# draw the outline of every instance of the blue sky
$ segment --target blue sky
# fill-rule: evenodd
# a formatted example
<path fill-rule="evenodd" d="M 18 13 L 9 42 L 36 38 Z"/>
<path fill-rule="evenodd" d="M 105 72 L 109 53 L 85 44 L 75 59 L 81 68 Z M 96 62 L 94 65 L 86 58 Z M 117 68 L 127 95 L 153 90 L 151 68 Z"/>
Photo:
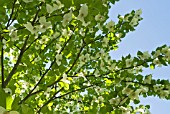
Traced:
<path fill-rule="evenodd" d="M 122 55 L 125 56 L 129 54 L 129 53 L 134 56 L 135 56 L 138 50 L 143 51 L 147 51 L 151 52 L 151 51 L 156 49 L 156 47 L 166 44 L 170 47 L 170 12 L 169 14 L 170 8 L 170 0 L 162 0 L 164 1 L 158 0 L 121 0 L 115 4 L 111 9 L 109 15 L 111 20 L 117 21 L 117 16 L 118 14 L 123 15 L 127 13 L 131 12 L 131 10 L 136 10 L 141 8 L 143 12 L 142 17 L 144 18 L 134 32 L 130 32 L 122 41 L 119 45 L 119 49 L 116 51 L 111 51 L 111 55 L 113 59 L 120 59 Z M 170 100 L 163 100 L 156 97 L 151 97 L 147 98 L 141 98 L 141 104 L 150 104 L 151 108 L 151 110 L 150 108 L 152 114 L 170 114 Z M 170 66 L 166 67 L 157 68 L 154 70 L 146 69 L 143 74 L 153 74 L 153 78 L 158 79 L 158 78 L 165 79 L 170 79 Z"/>

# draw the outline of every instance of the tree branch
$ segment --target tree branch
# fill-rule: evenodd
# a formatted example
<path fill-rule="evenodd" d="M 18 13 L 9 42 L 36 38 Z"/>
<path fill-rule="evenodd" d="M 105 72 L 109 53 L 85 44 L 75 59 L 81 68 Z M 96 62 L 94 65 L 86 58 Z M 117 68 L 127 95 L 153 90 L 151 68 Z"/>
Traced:
<path fill-rule="evenodd" d="M 4 62 L 4 56 L 3 43 L 3 39 L 1 35 L 0 34 L 1 44 L 2 42 L 1 55 L 1 73 L 2 77 L 1 78 L 2 84 L 2 88 L 4 88 L 4 65 L 3 60 Z"/>
<path fill-rule="evenodd" d="M 77 61 L 82 51 L 85 46 L 84 44 L 80 49 L 79 53 L 77 54 L 76 58 L 73 63 L 72 65 L 68 70 L 67 72 L 66 70 L 66 74 L 68 74 L 72 68 L 73 68 Z"/>
<path fill-rule="evenodd" d="M 44 107 L 49 104 L 58 93 L 64 89 L 63 86 L 61 89 L 54 93 L 52 97 L 45 103 L 44 103 L 42 107 L 40 107 L 40 109 L 38 111 L 39 114 L 43 107 Z"/>
<path fill-rule="evenodd" d="M 72 68 L 73 68 L 77 61 L 85 45 L 83 45 L 80 50 L 76 57 L 76 58 L 73 63 L 71 67 L 66 71 L 66 73 L 67 75 Z M 57 83 L 62 79 L 62 76 L 60 76 L 56 81 L 49 85 L 49 87 L 52 86 Z"/>
<path fill-rule="evenodd" d="M 32 93 L 40 83 L 45 76 L 50 70 L 56 61 L 56 58 L 55 58 L 52 63 L 51 63 L 49 68 L 47 69 L 46 70 L 42 75 L 40 79 L 34 87 L 27 95 L 24 99 L 19 102 L 19 104 L 21 104 L 25 101 L 31 96 L 32 96 Z M 59 54 L 61 54 L 61 53 L 64 49 L 69 41 L 71 40 L 72 36 L 70 36 L 70 38 L 66 41 L 64 45 L 60 51 Z M 59 80 L 61 80 L 62 78 L 60 76 Z M 60 79 L 60 78 L 61 78 L 61 79 Z"/>
<path fill-rule="evenodd" d="M 43 105 L 38 111 L 38 114 L 40 112 L 43 107 L 47 105 L 52 101 L 58 98 L 61 98 L 69 94 L 79 91 L 86 89 L 90 87 L 97 86 L 95 84 L 93 85 L 87 86 L 82 88 L 71 91 L 64 94 L 60 96 L 56 97 L 56 94 L 60 92 L 62 89 L 63 91 L 63 88 L 58 91 L 57 92 L 57 93 L 52 96 L 54 97 L 52 97 L 45 103 Z"/>
<path fill-rule="evenodd" d="M 26 50 L 28 50 L 34 42 L 35 42 L 40 38 L 42 34 L 41 34 L 37 37 L 39 38 L 34 39 L 25 49 Z"/>
<path fill-rule="evenodd" d="M 94 84 L 89 86 L 88 86 L 78 89 L 68 92 L 62 95 L 57 97 L 55 96 L 53 99 L 53 100 L 59 98 L 63 97 L 69 94 L 79 91 L 86 89 L 90 87 L 97 86 Z"/>
<path fill-rule="evenodd" d="M 36 13 L 34 18 L 32 22 L 32 25 L 34 25 L 37 18 L 38 14 L 40 10 L 40 8 L 39 8 Z M 41 2 L 38 7 L 42 6 L 43 2 Z"/>
<path fill-rule="evenodd" d="M 10 23 L 11 20 L 14 12 L 15 4 L 17 0 L 14 0 L 12 7 L 12 12 L 11 12 L 9 20 L 8 20 L 6 28 L 8 28 L 10 25 L 11 24 L 13 23 Z"/>
<path fill-rule="evenodd" d="M 11 71 L 7 77 L 4 83 L 4 87 L 6 87 L 11 79 L 13 75 L 13 73 L 14 75 L 16 71 L 18 66 L 19 66 L 19 64 L 21 61 L 23 55 L 25 51 L 25 47 L 26 47 L 29 36 L 29 34 L 26 38 L 24 43 L 22 47 L 19 55 L 16 63 Z"/>
<path fill-rule="evenodd" d="M 46 47 L 42 50 L 39 51 L 39 55 L 43 52 L 48 49 L 49 46 L 53 43 L 55 42 L 53 41 L 57 39 L 52 39 L 47 45 L 46 43 Z M 30 44 L 26 49 L 26 50 L 29 49 L 29 48 L 35 41 L 31 42 Z M 31 63 L 39 56 L 37 56 L 33 58 L 30 62 Z M 40 39 L 38 38 L 36 39 L 34 40 L 36 40 Z"/>
<path fill-rule="evenodd" d="M 22 47 L 17 61 L 13 68 L 6 79 L 4 83 L 4 86 L 5 88 L 11 79 L 13 75 L 13 73 L 14 75 L 16 71 L 18 66 L 21 61 L 23 55 L 26 50 L 25 50 L 29 36 L 30 35 L 28 35 Z M 40 10 L 40 8 L 37 10 L 37 11 L 35 16 L 32 22 L 32 25 L 34 25 L 36 19 Z M 44 3 L 42 1 L 40 4 L 40 6 Z M 11 17 L 12 19 L 13 12 L 12 10 Z M 15 0 L 14 5 L 16 1 L 17 0 Z M 13 4 L 13 8 L 14 10 L 14 6 Z M 10 24 L 6 25 L 9 26 L 9 25 Z"/>

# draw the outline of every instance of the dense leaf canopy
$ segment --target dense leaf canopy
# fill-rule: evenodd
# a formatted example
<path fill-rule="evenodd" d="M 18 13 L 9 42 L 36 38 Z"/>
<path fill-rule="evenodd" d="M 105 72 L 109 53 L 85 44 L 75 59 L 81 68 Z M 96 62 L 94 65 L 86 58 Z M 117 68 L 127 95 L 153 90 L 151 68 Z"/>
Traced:
<path fill-rule="evenodd" d="M 0 114 L 19 114 L 38 114 L 36 113 L 45 114 L 107 114 L 129 114 L 138 112 L 144 114 L 149 114 L 149 105 L 141 105 L 135 108 L 129 105 L 131 101 L 136 104 L 140 103 L 139 96 L 147 97 L 148 96 L 157 96 L 163 99 L 170 99 L 170 85 L 169 80 L 156 80 L 152 78 L 152 73 L 145 76 L 142 75 L 143 68 L 148 68 L 155 69 L 155 67 L 166 66 L 170 63 L 170 47 L 164 45 L 155 49 L 152 53 L 138 51 L 135 57 L 133 57 L 129 54 L 128 56 L 120 58 L 120 60 L 112 60 L 109 54 L 111 50 L 117 50 L 122 38 L 124 38 L 129 31 L 134 31 L 136 27 L 142 19 L 141 14 L 142 13 L 141 9 L 127 13 L 126 15 L 118 15 L 118 22 L 108 21 L 108 14 L 111 4 L 115 4 L 119 0 L 0 0 L 0 56 L 1 60 L 0 65 L 0 85 Z"/>

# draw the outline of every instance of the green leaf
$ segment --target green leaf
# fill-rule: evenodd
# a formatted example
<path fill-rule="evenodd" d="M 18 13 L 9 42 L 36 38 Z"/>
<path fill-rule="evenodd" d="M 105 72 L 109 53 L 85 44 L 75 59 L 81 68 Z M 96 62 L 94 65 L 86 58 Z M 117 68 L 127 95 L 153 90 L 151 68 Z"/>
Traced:
<path fill-rule="evenodd" d="M 13 100 L 11 95 L 8 95 L 6 98 L 6 108 L 7 110 L 11 110 L 11 106 L 13 102 Z"/>
<path fill-rule="evenodd" d="M 140 102 L 140 100 L 136 100 L 135 98 L 134 103 L 135 104 L 139 104 Z"/>
<path fill-rule="evenodd" d="M 141 75 L 137 75 L 136 78 L 139 82 L 143 80 L 143 76 Z"/>
<path fill-rule="evenodd" d="M 34 114 L 34 113 L 33 109 L 28 106 L 24 104 L 21 105 L 22 110 L 22 114 Z"/>
<path fill-rule="evenodd" d="M 150 105 L 146 105 L 145 108 L 146 106 L 149 110 L 150 109 Z"/>
<path fill-rule="evenodd" d="M 165 63 L 167 62 L 161 58 L 163 57 L 158 57 L 160 62 L 162 62 L 160 63 L 164 65 L 165 66 L 169 66 Z"/>
<path fill-rule="evenodd" d="M 6 95 L 3 89 L 0 87 L 0 106 L 4 107 L 5 109 L 6 107 Z"/>
<path fill-rule="evenodd" d="M 94 101 L 92 108 L 93 106 L 93 108 L 89 110 L 88 114 L 96 114 L 97 112 L 97 105 L 99 105 L 95 102 Z"/>
<path fill-rule="evenodd" d="M 99 113 L 104 114 L 106 111 L 107 113 L 106 108 L 105 106 L 104 106 L 100 108 Z"/>
<path fill-rule="evenodd" d="M 72 4 L 72 0 L 62 0 L 61 2 L 63 3 L 65 8 L 69 8 Z"/>
<path fill-rule="evenodd" d="M 43 114 L 49 114 L 46 112 L 49 112 L 49 110 L 47 106 L 43 107 L 41 111 L 42 111 Z"/>
<path fill-rule="evenodd" d="M 18 104 L 21 99 L 19 98 L 21 97 L 15 97 L 15 98 L 12 104 L 11 109 L 14 110 L 18 110 L 19 106 Z"/>
<path fill-rule="evenodd" d="M 138 51 L 137 54 L 139 56 L 140 56 L 144 54 L 140 51 Z"/>
<path fill-rule="evenodd" d="M 151 70 L 155 69 L 155 65 L 154 64 L 150 64 L 150 69 L 153 69 Z"/>

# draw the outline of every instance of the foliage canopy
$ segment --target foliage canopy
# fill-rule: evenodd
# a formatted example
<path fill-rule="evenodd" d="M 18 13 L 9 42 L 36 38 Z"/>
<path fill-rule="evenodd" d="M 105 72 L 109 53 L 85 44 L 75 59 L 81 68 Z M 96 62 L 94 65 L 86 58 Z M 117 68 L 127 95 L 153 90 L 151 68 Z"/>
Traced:
<path fill-rule="evenodd" d="M 143 68 L 148 68 L 155 69 L 155 67 L 170 64 L 170 47 L 164 45 L 151 52 L 152 53 L 138 51 L 136 57 L 132 57 L 129 55 L 118 60 L 112 60 L 109 54 L 110 50 L 117 50 L 119 44 L 129 31 L 134 31 L 136 27 L 142 19 L 141 14 L 142 13 L 141 9 L 134 11 L 134 10 L 123 16 L 118 15 L 118 22 L 106 21 L 108 18 L 108 13 L 112 3 L 114 5 L 117 0 L 35 0 L 0 0 L 0 18 L 0 33 L 1 68 L 0 77 L 1 77 L 0 84 L 1 84 L 0 91 L 0 114 L 5 114 L 9 112 L 11 114 L 32 114 L 36 113 L 45 114 L 63 114 L 67 113 L 74 114 L 84 113 L 91 114 L 127 114 L 139 112 L 142 113 L 149 114 L 149 105 L 140 105 L 139 107 L 135 108 L 129 105 L 131 101 L 136 104 L 140 103 L 139 96 L 147 97 L 148 96 L 157 96 L 164 99 L 170 99 L 170 85 L 169 80 L 156 80 L 152 78 L 152 73 L 145 76 L 142 75 Z"/>

